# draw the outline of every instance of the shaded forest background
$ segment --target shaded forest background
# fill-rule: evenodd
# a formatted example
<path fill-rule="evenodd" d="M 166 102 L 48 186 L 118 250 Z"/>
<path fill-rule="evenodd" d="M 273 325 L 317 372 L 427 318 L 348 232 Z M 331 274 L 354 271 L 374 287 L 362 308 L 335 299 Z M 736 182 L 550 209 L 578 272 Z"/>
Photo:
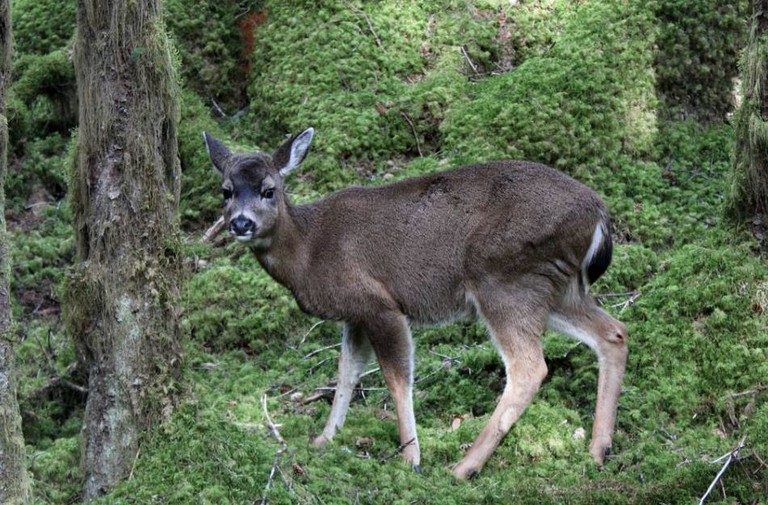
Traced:
<path fill-rule="evenodd" d="M 313 2 L 165 0 L 165 23 L 177 49 L 176 64 L 181 83 L 179 149 L 182 171 L 180 218 L 185 237 L 182 328 L 184 333 L 183 396 L 156 432 L 147 433 L 129 478 L 102 502 L 108 503 L 322 503 L 693 503 L 703 495 L 724 463 L 716 458 L 744 445 L 707 502 L 753 503 L 768 495 L 768 409 L 765 398 L 768 369 L 768 269 L 762 256 L 764 226 L 759 217 L 740 227 L 723 219 L 732 156 L 739 54 L 746 43 L 749 6 L 746 1 L 617 0 Z M 605 306 L 630 328 L 630 353 L 611 462 L 599 473 L 586 452 L 598 366 L 588 348 L 552 334 L 545 340 L 550 375 L 535 401 L 476 480 L 457 484 L 445 470 L 481 429 L 503 386 L 503 366 L 481 327 L 471 322 L 417 331 L 416 413 L 423 445 L 424 475 L 416 475 L 394 456 L 398 443 L 391 403 L 378 373 L 367 375 L 339 439 L 322 451 L 309 447 L 309 437 L 322 429 L 338 355 L 339 326 L 302 315 L 286 290 L 273 283 L 244 250 L 224 239 L 200 245 L 199 237 L 220 215 L 219 187 L 200 137 L 206 129 L 239 150 L 273 149 L 285 135 L 314 125 L 318 135 L 302 172 L 290 180 L 294 201 L 304 202 L 349 184 L 379 184 L 468 162 L 507 157 L 539 160 L 573 175 L 602 193 L 614 216 L 615 263 L 596 288 Z M 36 503 L 78 502 L 81 493 L 80 438 L 87 381 L 60 316 L 74 243 L 69 199 L 78 108 L 72 53 L 76 11 L 74 1 L 12 0 L 15 56 L 7 111 L 10 137 L 6 212 L 11 241 L 13 309 L 18 331 L 19 398 Z M 278 425 L 287 447 L 280 445 L 265 426 L 265 410 Z"/>

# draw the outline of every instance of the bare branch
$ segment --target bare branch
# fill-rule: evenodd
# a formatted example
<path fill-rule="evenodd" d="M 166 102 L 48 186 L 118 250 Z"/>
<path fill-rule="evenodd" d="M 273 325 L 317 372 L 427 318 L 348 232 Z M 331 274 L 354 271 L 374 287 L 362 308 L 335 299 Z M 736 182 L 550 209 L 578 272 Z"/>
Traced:
<path fill-rule="evenodd" d="M 306 339 L 313 330 L 317 327 L 327 321 L 323 320 L 320 320 L 312 325 L 309 329 L 303 336 L 299 344 L 299 347 L 303 346 L 304 343 Z"/>
<path fill-rule="evenodd" d="M 279 467 L 281 455 L 289 448 L 279 431 L 279 426 L 274 423 L 269 413 L 267 406 L 267 396 L 265 392 L 261 399 L 262 406 L 267 426 L 270 432 L 275 438 L 281 446 L 276 452 L 272 467 L 268 478 L 260 504 L 265 505 L 267 504 L 268 495 L 274 481 L 274 474 L 278 471 L 282 472 Z"/>
<path fill-rule="evenodd" d="M 341 346 L 341 343 L 336 343 L 326 346 L 325 346 L 309 353 L 304 356 L 303 359 L 307 359 L 326 350 Z"/>
<path fill-rule="evenodd" d="M 207 230 L 201 238 L 199 242 L 204 243 L 208 242 L 214 239 L 225 227 L 225 220 L 223 216 L 222 216 Z"/>
<path fill-rule="evenodd" d="M 277 425 L 272 421 L 271 417 L 267 408 L 267 397 L 266 392 L 262 397 L 261 401 L 264 414 L 267 424 L 267 426 L 271 433 L 279 443 L 283 446 L 283 450 L 287 449 L 287 444 L 279 432 L 279 425 Z"/>
<path fill-rule="evenodd" d="M 383 47 L 382 43 L 374 28 L 374 27 L 368 15 L 364 11 L 359 9 L 352 5 L 349 5 L 351 11 L 356 15 L 360 17 L 363 17 L 367 24 L 370 31 L 373 36 L 377 46 L 381 49 Z"/>
<path fill-rule="evenodd" d="M 725 462 L 705 493 L 699 501 L 699 505 L 703 505 L 706 499 L 722 477 L 729 466 L 736 457 L 738 457 L 739 453 L 744 447 L 745 437 L 743 437 L 740 441 L 737 447 L 728 453 L 713 461 L 712 463 L 716 463 L 727 457 Z"/>
<path fill-rule="evenodd" d="M 460 49 L 462 54 L 470 66 L 473 71 L 475 75 L 479 75 L 479 73 L 476 67 L 471 60 L 465 48 L 462 46 Z"/>
<path fill-rule="evenodd" d="M 417 151 L 420 157 L 424 157 L 422 152 L 420 143 L 417 132 L 415 126 L 413 122 L 406 112 L 402 111 L 400 113 L 404 120 L 407 122 L 411 129 L 416 143 Z"/>
<path fill-rule="evenodd" d="M 391 454 L 387 456 L 380 458 L 379 462 L 383 463 L 395 457 L 401 453 L 407 447 L 415 443 L 416 439 L 412 437 L 412 439 L 402 444 Z"/>

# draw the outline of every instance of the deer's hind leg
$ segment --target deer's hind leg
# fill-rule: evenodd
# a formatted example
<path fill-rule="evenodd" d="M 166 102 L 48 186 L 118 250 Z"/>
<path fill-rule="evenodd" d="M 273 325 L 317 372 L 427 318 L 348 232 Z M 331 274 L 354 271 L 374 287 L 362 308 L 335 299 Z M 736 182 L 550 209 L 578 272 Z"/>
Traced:
<path fill-rule="evenodd" d="M 591 296 L 586 295 L 575 297 L 566 297 L 561 305 L 550 316 L 547 323 L 550 328 L 577 339 L 589 346 L 597 354 L 599 366 L 598 389 L 590 452 L 598 464 L 602 465 L 606 456 L 610 451 L 617 412 L 618 401 L 628 353 L 626 327 L 597 306 Z"/>
<path fill-rule="evenodd" d="M 506 385 L 494 411 L 487 424 L 462 460 L 453 470 L 454 475 L 462 480 L 468 478 L 481 470 L 501 441 L 529 404 L 538 390 L 547 373 L 541 341 L 548 310 L 548 303 L 530 298 L 531 293 L 521 290 L 519 295 L 506 295 L 495 290 L 485 299 L 476 296 L 476 307 L 487 325 L 490 335 L 504 362 L 506 374 Z"/>
<path fill-rule="evenodd" d="M 343 327 L 343 333 L 337 385 L 330 414 L 322 434 L 314 439 L 314 445 L 320 446 L 331 440 L 337 431 L 343 427 L 348 409 L 353 395 L 355 385 L 357 384 L 365 366 L 371 358 L 372 348 L 369 340 L 361 327 L 346 322 Z"/>

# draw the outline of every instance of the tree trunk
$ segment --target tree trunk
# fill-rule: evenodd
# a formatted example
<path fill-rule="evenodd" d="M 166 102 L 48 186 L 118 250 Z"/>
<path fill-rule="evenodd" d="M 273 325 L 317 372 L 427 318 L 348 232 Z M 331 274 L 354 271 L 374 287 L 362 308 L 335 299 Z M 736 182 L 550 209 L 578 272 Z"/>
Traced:
<path fill-rule="evenodd" d="M 731 215 L 738 219 L 753 219 L 762 227 L 768 223 L 759 223 L 767 217 L 768 209 L 768 0 L 752 0 L 753 13 L 748 44 L 743 56 L 741 68 L 743 101 L 736 118 L 735 146 L 732 188 L 728 206 Z"/>
<path fill-rule="evenodd" d="M 14 339 L 11 322 L 9 287 L 10 271 L 5 216 L 5 199 L 4 186 L 7 169 L 8 129 L 5 113 L 5 91 L 8 84 L 11 66 L 11 29 L 10 6 L 8 0 L 0 0 L 0 503 L 13 505 L 27 503 L 30 497 L 30 487 L 25 465 L 25 449 L 21 427 L 21 419 L 16 394 L 14 371 Z"/>
<path fill-rule="evenodd" d="M 172 63 L 171 48 L 162 23 L 160 0 L 78 0 L 75 58 L 79 106 L 79 124 L 76 160 L 70 189 L 75 220 L 77 263 L 69 279 L 65 307 L 67 324 L 90 377 L 83 432 L 84 496 L 87 500 L 104 494 L 131 471 L 143 433 L 171 411 L 180 358 L 178 339 L 178 284 L 180 280 L 180 241 L 177 212 L 180 172 L 177 150 L 178 88 Z"/>

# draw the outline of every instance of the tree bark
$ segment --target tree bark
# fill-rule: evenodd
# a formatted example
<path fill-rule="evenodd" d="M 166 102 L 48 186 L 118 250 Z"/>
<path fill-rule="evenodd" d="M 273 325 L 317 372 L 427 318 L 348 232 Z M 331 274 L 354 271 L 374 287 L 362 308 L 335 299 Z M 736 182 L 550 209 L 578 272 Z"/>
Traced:
<path fill-rule="evenodd" d="M 751 24 L 748 45 L 743 55 L 741 70 L 743 102 L 736 115 L 734 164 L 733 168 L 732 189 L 728 204 L 729 213 L 737 219 L 752 219 L 762 227 L 768 225 L 764 218 L 768 216 L 768 0 L 753 0 Z"/>
<path fill-rule="evenodd" d="M 14 370 L 14 339 L 11 322 L 9 286 L 10 269 L 5 217 L 5 198 L 4 187 L 7 170 L 8 128 L 5 113 L 5 91 L 10 79 L 12 45 L 10 7 L 8 0 L 0 0 L 0 503 L 13 505 L 28 503 L 30 498 L 30 484 L 25 465 L 25 447 L 21 427 L 21 420 L 16 393 Z"/>
<path fill-rule="evenodd" d="M 179 194 L 180 169 L 177 151 L 178 87 L 172 62 L 172 51 L 162 23 L 160 0 L 78 0 L 75 58 L 79 105 L 79 131 L 71 194 L 75 224 L 77 263 L 69 278 L 65 308 L 66 322 L 90 377 L 83 432 L 84 496 L 86 500 L 102 495 L 128 475 L 134 463 L 142 435 L 172 410 L 174 392 L 180 361 L 178 338 L 178 284 L 180 280 L 180 241 L 177 210 Z"/>

